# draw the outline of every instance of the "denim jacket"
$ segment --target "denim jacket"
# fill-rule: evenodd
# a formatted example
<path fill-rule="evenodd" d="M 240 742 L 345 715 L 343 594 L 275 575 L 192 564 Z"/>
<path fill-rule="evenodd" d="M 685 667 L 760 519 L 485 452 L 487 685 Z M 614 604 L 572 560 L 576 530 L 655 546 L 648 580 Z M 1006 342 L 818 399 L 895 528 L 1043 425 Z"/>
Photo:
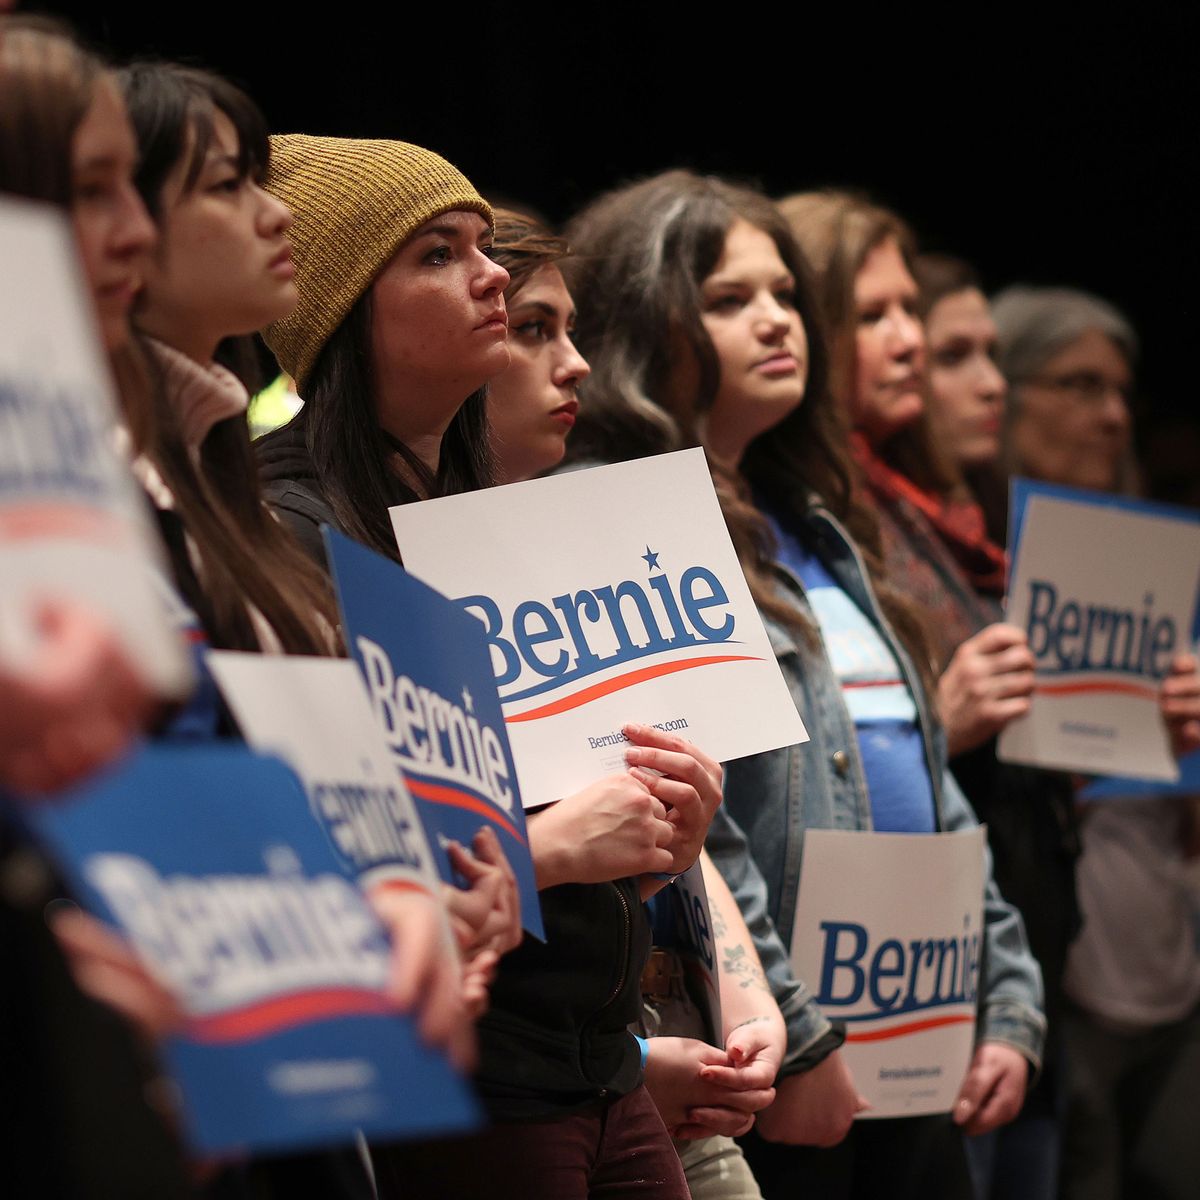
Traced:
<path fill-rule="evenodd" d="M 855 727 L 826 653 L 763 615 L 774 650 L 810 736 L 810 742 L 725 763 L 725 799 L 710 828 L 706 846 L 738 902 L 789 1030 L 784 1069 L 802 1057 L 811 1065 L 810 1050 L 832 1030 L 807 986 L 795 977 L 789 956 L 806 828 L 871 830 L 871 808 Z M 990 852 L 987 857 L 978 1039 L 1010 1043 L 1038 1068 L 1045 1034 L 1040 971 L 1029 950 L 1019 913 L 1002 899 L 993 881 Z M 933 788 L 938 831 L 957 831 L 979 823 L 946 766 L 944 742 L 910 659 L 882 616 L 862 559 L 844 529 L 826 510 L 816 507 L 808 511 L 800 531 L 840 585 L 876 625 L 905 673 L 916 704 Z M 779 587 L 816 629 L 817 623 L 796 575 L 776 563 Z"/>

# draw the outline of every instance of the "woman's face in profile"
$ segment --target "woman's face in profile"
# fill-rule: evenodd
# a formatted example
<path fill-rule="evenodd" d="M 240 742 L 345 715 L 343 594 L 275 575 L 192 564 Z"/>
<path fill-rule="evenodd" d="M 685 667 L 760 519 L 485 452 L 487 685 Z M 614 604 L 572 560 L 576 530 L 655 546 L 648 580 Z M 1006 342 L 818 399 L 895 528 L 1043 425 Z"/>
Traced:
<path fill-rule="evenodd" d="M 226 114 L 218 110 L 213 113 L 212 138 L 194 181 L 189 182 L 194 134 L 164 184 L 155 206 L 160 218 L 160 242 L 146 269 L 145 293 L 137 317 L 152 332 L 203 360 L 210 356 L 222 338 L 252 333 L 294 310 L 298 297 L 287 234 L 292 215 L 283 203 L 263 190 L 255 177 L 242 170 L 239 134 Z"/>
<path fill-rule="evenodd" d="M 854 283 L 856 369 L 850 416 L 851 424 L 862 433 L 876 446 L 919 417 L 924 407 L 925 333 L 917 312 L 918 289 L 895 238 L 887 237 L 868 253 Z"/>
<path fill-rule="evenodd" d="M 720 371 L 717 392 L 705 419 L 705 444 L 716 457 L 736 467 L 750 441 L 781 422 L 803 399 L 808 373 L 808 339 L 796 302 L 796 282 L 769 233 L 739 218 L 729 229 L 720 259 L 701 285 L 701 321 L 717 356 Z"/>
<path fill-rule="evenodd" d="M 1047 360 L 1035 377 L 1014 384 L 1014 408 L 1010 440 L 1018 470 L 1043 481 L 1108 491 L 1116 487 L 1131 435 L 1129 400 L 1132 388 L 1132 370 L 1123 353 L 1108 336 L 1091 329 Z"/>
<path fill-rule="evenodd" d="M 974 468 L 994 463 L 999 456 L 1006 383 L 995 362 L 997 331 L 986 299 L 978 289 L 972 287 L 948 294 L 933 305 L 926 319 L 929 358 L 928 387 L 930 428 L 939 446 L 959 468 Z"/>
<path fill-rule="evenodd" d="M 572 342 L 575 309 L 559 268 L 551 263 L 538 268 L 519 289 L 507 295 L 511 365 L 491 382 L 488 398 L 488 417 L 500 482 L 513 482 L 532 477 L 557 465 L 565 454 L 566 440 L 578 410 L 577 387 L 591 370 Z"/>
<path fill-rule="evenodd" d="M 137 146 L 122 100 L 111 80 L 101 77 L 96 83 L 92 103 L 75 132 L 71 149 L 71 219 L 85 275 L 90 285 L 103 343 L 109 352 L 125 344 L 129 336 L 129 311 L 142 284 L 146 256 L 156 238 L 156 231 L 131 180 L 137 160 Z"/>
<path fill-rule="evenodd" d="M 492 230 L 483 215 L 470 211 L 452 211 L 431 219 L 403 244 L 372 285 L 371 354 L 380 395 L 404 396 L 403 409 L 381 415 L 390 431 L 402 440 L 443 433 L 464 400 L 509 365 L 506 310 L 503 292 L 509 281 L 508 272 L 491 258 Z"/>

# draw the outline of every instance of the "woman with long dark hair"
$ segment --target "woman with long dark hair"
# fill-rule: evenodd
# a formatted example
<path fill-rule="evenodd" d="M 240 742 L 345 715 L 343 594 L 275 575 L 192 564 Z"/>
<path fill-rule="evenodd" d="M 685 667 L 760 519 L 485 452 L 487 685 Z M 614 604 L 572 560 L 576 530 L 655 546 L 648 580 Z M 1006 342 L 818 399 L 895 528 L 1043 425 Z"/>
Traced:
<path fill-rule="evenodd" d="M 264 476 L 277 509 L 319 557 L 318 525 L 325 521 L 397 561 L 388 506 L 489 485 L 493 470 L 486 415 L 486 384 L 510 365 L 504 290 L 510 277 L 493 259 L 492 210 L 462 174 L 434 153 L 403 143 L 285 135 L 274 139 L 269 187 L 292 207 L 300 301 L 294 314 L 269 328 L 266 340 L 297 385 L 305 406 L 292 422 L 260 442 Z M 629 727 L 643 764 L 664 771 L 666 779 L 635 769 L 608 778 L 529 817 L 530 840 L 547 934 L 545 946 L 528 940 L 502 960 L 480 1028 L 481 1058 L 477 1080 L 495 1127 L 475 1141 L 476 1156 L 442 1144 L 380 1156 L 380 1186 L 462 1195 L 586 1197 L 618 1182 L 632 1194 L 686 1196 L 680 1165 L 641 1081 L 641 1053 L 627 1027 L 640 1011 L 637 984 L 648 938 L 639 899 L 662 885 L 650 873 L 681 870 L 693 863 L 719 793 L 720 768 L 686 743 L 649 729 Z"/>
<path fill-rule="evenodd" d="M 945 768 L 929 700 L 933 684 L 920 621 L 885 580 L 872 514 L 855 499 L 841 420 L 829 390 L 830 367 L 808 267 L 780 213 L 759 192 L 673 171 L 608 195 L 584 211 L 567 230 L 581 262 L 573 287 L 580 308 L 579 343 L 594 369 L 585 391 L 579 453 L 604 460 L 702 444 L 708 453 L 731 533 L 812 740 L 807 744 L 726 764 L 725 807 L 715 819 L 707 846 L 745 914 L 790 1033 L 776 1103 L 758 1118 L 763 1138 L 830 1147 L 824 1151 L 776 1145 L 750 1135 L 747 1152 L 764 1196 L 784 1196 L 822 1185 L 827 1195 L 970 1195 L 961 1136 L 948 1117 L 850 1123 L 862 1104 L 837 1049 L 841 1040 L 791 967 L 788 954 L 807 827 L 929 832 L 969 827 L 975 820 Z M 959 1120 L 1001 1121 L 1019 1108 L 1027 1060 L 1037 1064 L 1042 1034 L 1039 980 L 1015 915 L 989 883 L 983 901 L 987 951 L 981 984 L 980 1043 L 956 1106 Z M 844 657 L 827 655 L 824 638 L 852 645 L 884 673 L 865 682 L 849 674 Z M 860 704 L 863 682 L 877 683 L 888 720 Z"/>
<path fill-rule="evenodd" d="M 0 1059 L 4 1064 L 0 1111 L 6 1142 L 5 1181 L 14 1194 L 48 1197 L 172 1197 L 190 1194 L 181 1156 L 162 1113 L 149 1103 L 155 1072 L 139 1036 L 116 1012 L 138 1019 L 142 1030 L 176 1011 L 170 1000 L 118 942 L 78 911 L 52 916 L 45 906 L 59 894 L 53 872 L 16 824 L 0 812 L 0 945 L 4 958 L 4 981 L 0 989 Z M 131 182 L 137 148 L 118 92 L 104 65 L 61 28 L 38 19 L 0 17 L 0 192 L 57 206 L 69 215 L 103 345 L 117 367 L 129 340 L 128 314 L 155 231 Z M 42 647 L 21 669 L 0 671 L 0 783 L 30 795 L 72 783 L 117 754 L 147 720 L 153 699 L 101 623 L 73 606 L 50 602 L 39 616 Z M 69 966 L 50 931 L 51 923 L 68 948 Z"/>
<path fill-rule="evenodd" d="M 675 1143 L 693 1200 L 758 1200 L 759 1193 L 734 1137 L 750 1129 L 758 1112 L 774 1098 L 773 1082 L 784 1053 L 786 1033 L 741 914 L 710 859 L 701 852 L 700 862 L 709 904 L 721 1022 L 720 1029 L 689 981 L 689 964 L 677 951 L 673 897 L 667 890 L 651 899 L 651 925 L 667 945 L 655 947 L 642 978 L 647 1086 Z M 510 367 L 490 383 L 488 402 L 498 477 L 509 483 L 549 470 L 561 461 L 579 406 L 577 391 L 590 369 L 572 341 L 577 315 L 560 268 L 568 267 L 569 244 L 530 217 L 497 208 L 494 253 L 511 277 L 504 294 L 510 320 Z M 703 1039 L 710 1036 L 721 1040 L 721 1049 Z"/>

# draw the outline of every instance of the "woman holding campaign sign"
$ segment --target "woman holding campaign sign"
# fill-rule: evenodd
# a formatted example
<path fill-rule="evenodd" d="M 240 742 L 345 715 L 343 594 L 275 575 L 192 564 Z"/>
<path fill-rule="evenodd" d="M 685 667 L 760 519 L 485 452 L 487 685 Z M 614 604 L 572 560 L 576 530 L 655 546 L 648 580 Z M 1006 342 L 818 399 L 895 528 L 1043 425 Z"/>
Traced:
<path fill-rule="evenodd" d="M 56 27 L 36 20 L 4 18 L 0 70 L 0 193 L 51 203 L 68 210 L 105 351 L 121 353 L 129 342 L 128 314 L 155 231 L 130 181 L 136 150 L 123 107 L 103 64 Z M 19 670 L 4 669 L 5 726 L 0 736 L 0 782 L 23 791 L 39 792 L 64 786 L 115 755 L 146 718 L 150 702 L 144 686 L 95 617 L 58 604 L 47 604 L 39 620 L 43 655 Z"/>
<path fill-rule="evenodd" d="M 46 902 L 56 894 L 54 874 L 30 845 L 15 814 L 0 814 L 0 936 L 6 973 L 0 991 L 0 1106 L 5 1133 L 4 1179 L 15 1194 L 61 1197 L 111 1196 L 168 1197 L 191 1194 L 181 1156 L 162 1114 L 148 1100 L 151 1084 L 144 1048 L 108 1005 L 143 1018 L 146 1027 L 179 1019 L 175 1005 L 117 941 L 71 906 L 54 922 L 67 942 L 72 971 L 50 933 Z M 69 213 L 104 350 L 118 353 L 128 341 L 127 315 L 154 232 L 131 181 L 137 151 L 123 106 L 103 63 L 81 48 L 64 30 L 41 20 L 1 17 L 0 22 L 0 193 L 58 206 Z M 47 603 L 37 620 L 41 645 L 29 661 L 0 670 L 0 793 L 11 786 L 30 797 L 75 782 L 119 754 L 147 720 L 154 699 L 101 619 L 71 605 Z M 43 313 L 49 331 L 57 314 Z M 0 810 L 12 798 L 0 794 Z"/>
<path fill-rule="evenodd" d="M 321 558 L 318 524 L 325 521 L 396 560 L 387 507 L 483 486 L 493 479 L 483 387 L 510 364 L 504 290 L 509 274 L 493 260 L 492 210 L 463 176 L 437 155 L 406 143 L 289 136 L 275 137 L 268 186 L 293 209 L 300 304 L 293 315 L 269 328 L 265 338 L 296 382 L 306 406 L 288 426 L 262 440 L 262 468 L 280 515 Z M 661 883 L 645 878 L 649 872 L 679 870 L 694 863 L 709 815 L 719 801 L 720 767 L 678 740 L 641 727 L 625 731 L 641 747 L 642 765 L 674 776 L 662 779 L 636 768 L 601 781 L 530 820 L 530 839 L 547 936 L 544 947 L 529 940 L 501 963 L 489 1012 L 482 1020 L 479 1083 L 496 1127 L 474 1146 L 493 1171 L 485 1180 L 462 1148 L 436 1145 L 381 1157 L 381 1183 L 415 1192 L 584 1196 L 612 1181 L 653 1195 L 686 1196 L 680 1165 L 641 1080 L 640 1049 L 626 1028 L 640 1011 L 637 983 L 648 939 L 639 899 Z"/>
<path fill-rule="evenodd" d="M 1075 842 L 1072 792 L 1066 777 L 996 762 L 995 733 L 1029 709 L 1033 662 L 1023 631 L 1000 623 L 1006 561 L 1003 549 L 986 538 L 982 514 L 970 498 L 960 473 L 998 451 L 1004 384 L 993 360 L 995 333 L 979 288 L 967 279 L 954 288 L 955 298 L 941 305 L 913 279 L 914 236 L 897 216 L 851 194 L 824 192 L 791 197 L 781 205 L 816 270 L 832 344 L 840 358 L 836 394 L 853 425 L 852 446 L 865 478 L 864 494 L 878 514 L 886 570 L 923 612 L 938 675 L 938 702 L 954 775 L 988 829 L 996 879 L 1005 898 L 1019 907 L 1046 985 L 1046 1010 L 1053 1040 L 1063 960 L 1077 923 L 1073 883 Z M 982 1194 L 993 1194 L 993 1179 L 1008 1178 L 1022 1197 L 1055 1194 L 1056 1044 L 1050 1041 L 1046 1066 L 1015 1127 L 967 1146 Z M 928 340 L 922 317 L 931 318 Z"/>
<path fill-rule="evenodd" d="M 696 905 L 683 879 L 651 899 L 653 928 L 667 944 L 654 949 L 641 981 L 645 1013 L 647 1086 L 676 1144 L 693 1200 L 751 1200 L 760 1194 L 733 1136 L 744 1133 L 774 1096 L 772 1085 L 784 1052 L 787 1034 L 739 910 L 706 854 L 700 855 L 708 911 L 699 918 L 711 937 L 713 965 L 705 963 L 703 935 L 699 953 L 688 957 L 676 924 L 680 905 Z M 551 468 L 561 460 L 578 405 L 575 390 L 590 370 L 571 340 L 577 317 L 560 269 L 568 256 L 568 244 L 526 216 L 497 208 L 494 253 L 512 279 L 504 294 L 510 318 L 511 366 L 493 381 L 488 395 L 498 479 L 514 483 Z M 701 988 L 688 989 L 685 981 L 699 969 L 715 973 L 722 1027 L 709 1030 Z M 723 1050 L 702 1039 L 711 1036 Z"/>
<path fill-rule="evenodd" d="M 1200 1163 L 1195 1136 L 1200 1080 L 1197 1033 L 1200 1024 L 1200 974 L 1196 966 L 1192 890 L 1185 880 L 1185 859 L 1194 849 L 1194 807 L 1187 797 L 1146 795 L 1135 780 L 1080 808 L 1082 850 L 1077 879 L 1084 927 L 1070 949 L 1064 979 L 1065 1106 L 1063 1148 L 1063 1194 L 1071 1199 L 1152 1193 L 1181 1199 L 1194 1193 Z M 1134 490 L 1129 403 L 1138 342 L 1130 322 L 1105 300 L 1066 288 L 1012 287 L 997 297 L 998 361 L 1012 390 L 1004 427 L 1003 467 L 1048 483 L 1128 494 Z M 1161 685 L 1160 704 L 1176 754 L 1195 750 L 1199 730 L 1195 657 L 1179 653 Z"/>
<path fill-rule="evenodd" d="M 1042 1033 L 1039 980 L 1015 915 L 980 873 L 960 917 L 940 873 L 920 889 L 894 863 L 877 914 L 909 907 L 912 892 L 922 896 L 936 920 L 972 930 L 960 949 L 947 941 L 912 941 L 910 963 L 900 940 L 885 941 L 868 960 L 866 924 L 832 919 L 868 889 L 847 864 L 816 902 L 830 917 L 824 960 L 817 956 L 817 998 L 800 982 L 786 946 L 801 924 L 813 930 L 791 947 L 793 959 L 811 956 L 821 914 L 796 902 L 801 886 L 833 852 L 814 832 L 830 828 L 926 833 L 972 829 L 975 822 L 939 755 L 924 684 L 911 663 L 926 661 L 917 621 L 883 582 L 877 560 L 861 548 L 876 543 L 872 518 L 853 501 L 807 267 L 780 213 L 760 194 L 676 171 L 608 195 L 579 216 L 570 232 L 583 265 L 574 289 L 580 308 L 579 341 L 594 369 L 585 391 L 583 454 L 606 459 L 704 442 L 743 561 L 812 741 L 726 765 L 726 808 L 715 818 L 708 846 L 743 909 L 789 1028 L 789 1050 L 775 1104 L 758 1119 L 764 1137 L 829 1146 L 842 1139 L 863 1102 L 820 1001 L 833 1013 L 855 980 L 870 979 L 879 1010 L 901 1013 L 956 1003 L 972 1021 L 981 938 L 987 948 L 979 984 L 981 1040 L 957 1103 L 958 1114 L 983 1126 L 1010 1118 L 1019 1107 L 1028 1061 L 1038 1062 Z M 752 1138 L 748 1151 L 764 1195 L 791 1195 L 807 1184 L 830 1195 L 970 1195 L 960 1134 L 945 1116 L 859 1123 L 836 1151 L 786 1148 Z M 889 1075 L 860 1082 L 883 1106 L 897 1089 L 921 1112 L 922 1089 L 893 1086 L 910 1068 L 898 1063 Z M 937 984 L 920 984 L 922 957 L 938 955 Z M 921 1063 L 917 1044 L 915 1076 L 940 1077 L 944 1066 Z M 946 1109 L 955 1101 L 956 1079 L 940 1085 Z M 980 854 L 978 834 L 963 833 L 967 856 Z M 879 987 L 883 966 L 908 985 Z M 941 970 L 952 963 L 960 968 L 956 984 Z"/>

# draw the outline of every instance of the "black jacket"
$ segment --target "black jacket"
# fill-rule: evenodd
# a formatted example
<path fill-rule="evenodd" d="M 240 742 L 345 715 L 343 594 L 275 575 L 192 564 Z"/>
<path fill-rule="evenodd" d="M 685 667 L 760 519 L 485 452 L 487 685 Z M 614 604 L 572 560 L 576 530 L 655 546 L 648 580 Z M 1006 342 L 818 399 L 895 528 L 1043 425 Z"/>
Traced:
<path fill-rule="evenodd" d="M 640 976 L 650 948 L 649 926 L 633 880 L 599 884 L 568 884 L 542 891 L 540 898 L 547 939 L 544 945 L 531 938 L 503 959 L 491 991 L 490 1009 L 479 1022 L 480 1064 L 476 1080 L 493 1120 L 537 1119 L 630 1091 L 641 1081 L 640 1050 L 626 1028 L 641 1016 Z M 320 524 L 337 525 L 305 447 L 303 431 L 287 427 L 265 436 L 257 443 L 264 496 L 317 562 L 326 567 Z"/>

